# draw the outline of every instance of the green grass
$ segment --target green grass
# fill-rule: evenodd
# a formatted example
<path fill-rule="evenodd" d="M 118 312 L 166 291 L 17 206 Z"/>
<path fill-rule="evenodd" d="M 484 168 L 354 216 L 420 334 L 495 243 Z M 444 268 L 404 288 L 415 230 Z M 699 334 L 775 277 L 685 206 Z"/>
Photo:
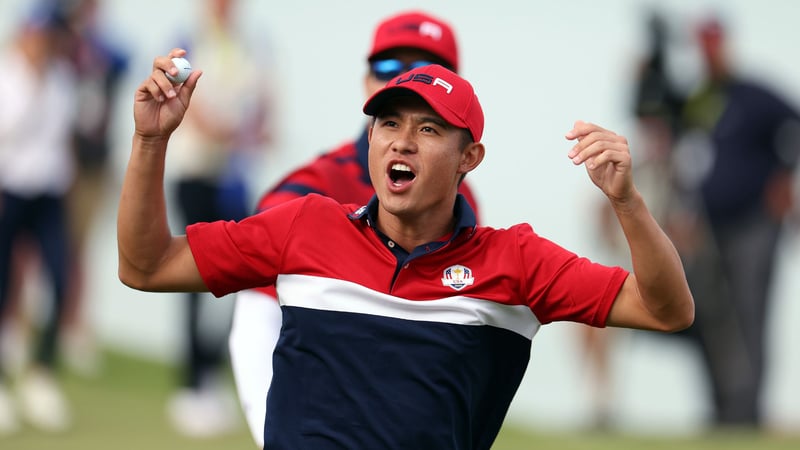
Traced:
<path fill-rule="evenodd" d="M 160 450 L 251 449 L 255 448 L 242 416 L 241 425 L 235 434 L 221 438 L 197 440 L 184 437 L 173 430 L 166 418 L 166 402 L 175 387 L 176 373 L 174 369 L 154 362 L 114 353 L 106 353 L 104 357 L 104 370 L 101 377 L 89 379 L 67 374 L 64 380 L 64 389 L 73 409 L 74 426 L 67 432 L 56 434 L 45 434 L 29 428 L 4 440 L 0 437 L 0 450 L 38 450 L 52 448 L 64 450 L 137 449 Z"/>
<path fill-rule="evenodd" d="M 593 433 L 581 432 L 565 434 L 532 433 L 506 427 L 498 439 L 493 449 L 498 450 L 520 450 L 527 449 L 550 450 L 693 450 L 800 450 L 800 438 L 779 437 L 749 432 L 710 433 L 699 437 L 666 438 L 646 437 L 612 433 Z"/>
<path fill-rule="evenodd" d="M 67 374 L 64 381 L 66 391 L 74 409 L 75 425 L 69 432 L 58 434 L 44 434 L 28 428 L 11 437 L 0 438 L 0 450 L 38 450 L 52 448 L 63 450 L 95 450 L 118 449 L 177 450 L 236 449 L 250 450 L 255 449 L 242 417 L 238 430 L 231 435 L 221 438 L 198 440 L 186 438 L 176 433 L 165 419 L 165 404 L 174 386 L 175 375 L 174 368 L 116 353 L 107 353 L 105 357 L 105 369 L 102 376 L 96 379 L 86 379 Z M 544 433 L 539 430 L 533 432 L 507 426 L 502 432 L 493 448 L 497 450 L 549 449 L 566 450 L 631 450 L 635 449 L 660 450 L 664 449 L 695 450 L 723 449 L 728 450 L 800 450 L 800 437 L 791 438 L 751 433 L 714 433 L 694 438 L 655 438 L 607 433 Z"/>

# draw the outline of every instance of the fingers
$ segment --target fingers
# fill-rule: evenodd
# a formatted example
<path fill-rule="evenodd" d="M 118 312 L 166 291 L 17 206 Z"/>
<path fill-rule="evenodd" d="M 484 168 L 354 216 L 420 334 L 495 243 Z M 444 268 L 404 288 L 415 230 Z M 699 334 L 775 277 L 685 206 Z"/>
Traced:
<path fill-rule="evenodd" d="M 609 163 L 613 164 L 616 168 L 630 167 L 631 163 L 631 159 L 626 146 L 621 146 L 607 145 L 607 143 L 595 143 L 589 149 L 589 156 L 576 162 L 577 158 L 573 158 L 573 163 L 577 165 L 584 163 L 590 171 Z"/>
<path fill-rule="evenodd" d="M 185 49 L 178 48 L 174 48 L 166 55 L 156 57 L 153 61 L 151 76 L 140 86 L 139 91 L 147 93 L 154 99 L 159 102 L 174 98 L 178 95 L 178 91 L 171 81 L 167 78 L 166 72 L 175 77 L 178 73 L 178 69 L 172 61 L 172 58 L 179 57 L 183 57 L 186 53 Z M 199 73 L 192 72 L 189 78 L 193 80 L 192 87 L 196 83 Z M 190 83 L 188 79 L 184 84 Z"/>
<path fill-rule="evenodd" d="M 192 71 L 189 77 L 178 89 L 178 93 L 181 100 L 183 104 L 188 106 L 190 99 L 197 85 L 197 83 L 202 73 L 201 71 Z"/>
<path fill-rule="evenodd" d="M 586 135 L 594 131 L 609 131 L 595 124 L 582 121 L 579 120 L 575 122 L 572 129 L 566 133 L 565 137 L 569 140 L 581 139 Z"/>
<path fill-rule="evenodd" d="M 157 58 L 154 62 L 154 71 L 156 68 L 156 62 L 158 62 L 162 64 L 166 63 L 166 67 L 160 67 L 161 70 L 168 73 L 173 77 L 178 75 L 179 71 L 171 59 L 178 58 L 186 56 L 186 50 L 179 48 L 175 48 L 170 51 L 168 55 L 161 57 Z"/>
<path fill-rule="evenodd" d="M 587 122 L 577 121 L 572 130 L 566 133 L 565 138 L 578 141 L 570 150 L 567 155 L 575 165 L 587 163 L 587 167 L 591 169 L 599 165 L 609 162 L 619 163 L 624 162 L 630 158 L 627 139 L 611 131 Z"/>

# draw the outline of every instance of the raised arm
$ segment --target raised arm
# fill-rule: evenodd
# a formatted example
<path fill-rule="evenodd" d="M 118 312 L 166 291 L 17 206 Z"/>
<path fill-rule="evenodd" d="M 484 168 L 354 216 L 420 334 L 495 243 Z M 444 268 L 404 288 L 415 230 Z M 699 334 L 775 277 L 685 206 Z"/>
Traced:
<path fill-rule="evenodd" d="M 624 137 L 595 125 L 583 122 L 576 122 L 574 127 L 566 135 L 567 139 L 578 141 L 568 155 L 575 164 L 584 164 L 591 179 L 607 196 L 624 232 L 631 254 L 633 271 L 618 294 L 607 320 L 607 325 L 612 326 L 669 331 L 677 331 L 688 327 L 694 321 L 694 301 L 687 282 L 682 264 L 676 249 L 649 211 L 642 197 L 633 184 L 631 157 L 627 141 Z"/>
<path fill-rule="evenodd" d="M 174 49 L 168 55 L 154 58 L 152 74 L 136 89 L 134 101 L 135 132 L 132 141 L 132 148 L 122 188 L 117 221 L 119 267 L 118 271 L 120 280 L 132 288 L 150 291 L 201 291 L 207 289 L 200 276 L 189 248 L 185 236 L 172 236 L 168 225 L 164 189 L 164 167 L 168 140 L 183 118 L 201 73 L 193 72 L 183 85 L 173 86 L 163 72 L 169 70 L 172 75 L 178 73 L 170 58 L 185 55 L 183 49 Z"/>

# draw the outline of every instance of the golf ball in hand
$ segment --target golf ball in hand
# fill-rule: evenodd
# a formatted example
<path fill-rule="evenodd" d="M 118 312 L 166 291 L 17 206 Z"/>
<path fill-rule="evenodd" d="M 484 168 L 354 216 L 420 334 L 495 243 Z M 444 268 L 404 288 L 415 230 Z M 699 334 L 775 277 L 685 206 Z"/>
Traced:
<path fill-rule="evenodd" d="M 191 65 L 188 60 L 184 58 L 172 58 L 172 61 L 178 70 L 177 75 L 173 76 L 168 73 L 165 73 L 167 78 L 174 84 L 179 84 L 185 82 L 188 78 L 192 70 Z"/>

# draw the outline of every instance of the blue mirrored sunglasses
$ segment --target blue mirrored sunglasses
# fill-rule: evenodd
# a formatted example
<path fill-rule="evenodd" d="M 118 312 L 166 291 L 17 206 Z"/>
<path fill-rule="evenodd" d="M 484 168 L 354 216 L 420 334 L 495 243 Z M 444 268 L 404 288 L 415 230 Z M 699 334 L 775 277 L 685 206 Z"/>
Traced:
<path fill-rule="evenodd" d="M 431 61 L 419 60 L 407 64 L 400 60 L 396 59 L 384 59 L 372 61 L 370 64 L 371 71 L 377 79 L 384 81 L 388 81 L 397 76 L 408 71 L 435 63 Z"/>

